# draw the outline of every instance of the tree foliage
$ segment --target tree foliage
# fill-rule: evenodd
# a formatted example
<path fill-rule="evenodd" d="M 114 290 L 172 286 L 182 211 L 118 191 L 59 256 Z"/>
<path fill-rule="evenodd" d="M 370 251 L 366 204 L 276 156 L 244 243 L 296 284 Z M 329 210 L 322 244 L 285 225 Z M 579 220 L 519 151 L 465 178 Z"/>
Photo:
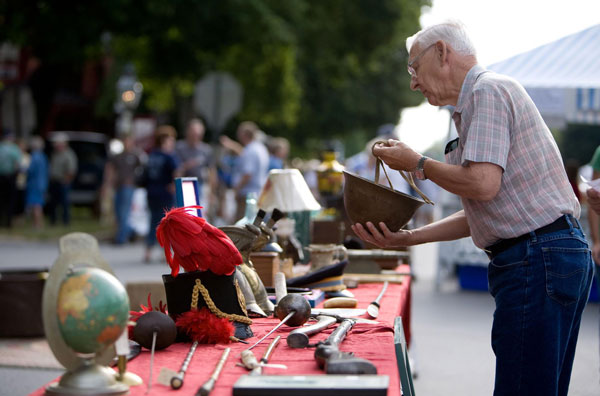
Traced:
<path fill-rule="evenodd" d="M 117 66 L 132 61 L 144 86 L 144 111 L 176 115 L 177 104 L 191 100 L 194 83 L 209 71 L 218 70 L 230 72 L 240 81 L 244 89 L 243 108 L 237 119 L 253 119 L 268 132 L 288 137 L 301 144 L 307 137 L 338 136 L 364 131 L 373 132 L 379 124 L 397 121 L 401 107 L 418 104 L 421 97 L 409 91 L 409 77 L 405 70 L 407 56 L 404 39 L 419 29 L 418 22 L 422 7 L 430 4 L 430 0 L 173 0 L 109 0 L 86 2 L 38 0 L 24 0 L 17 2 L 4 2 L 0 7 L 0 26 L 6 39 L 31 49 L 42 63 L 69 73 L 79 70 L 87 60 L 98 59 L 109 51 Z M 112 110 L 109 100 L 100 100 L 100 114 L 108 115 Z M 114 92 L 107 92 L 105 98 L 114 97 Z M 114 85 L 106 84 L 107 90 L 114 89 Z"/>

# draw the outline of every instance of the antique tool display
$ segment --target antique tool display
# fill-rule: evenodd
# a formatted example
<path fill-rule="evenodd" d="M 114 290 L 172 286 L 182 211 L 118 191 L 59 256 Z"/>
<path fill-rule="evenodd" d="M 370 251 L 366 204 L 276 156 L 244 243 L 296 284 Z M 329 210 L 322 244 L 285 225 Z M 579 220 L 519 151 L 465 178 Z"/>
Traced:
<path fill-rule="evenodd" d="M 282 298 L 276 309 L 275 314 L 281 321 L 271 330 L 264 336 L 248 348 L 246 349 L 249 351 L 255 347 L 284 324 L 293 327 L 300 326 L 306 322 L 310 316 L 311 310 L 310 304 L 308 302 L 304 297 L 296 294 L 289 294 Z"/>
<path fill-rule="evenodd" d="M 129 386 L 116 380 L 114 371 L 108 367 L 115 354 L 113 346 L 126 327 L 129 314 L 129 301 L 126 290 L 113 274 L 111 268 L 101 256 L 97 241 L 92 235 L 77 232 L 64 235 L 59 241 L 59 256 L 52 267 L 44 287 L 42 303 L 42 308 L 45 336 L 55 357 L 67 369 L 59 381 L 46 386 L 46 394 L 57 395 L 82 395 L 86 394 L 119 395 L 129 392 Z"/>
<path fill-rule="evenodd" d="M 349 332 L 355 324 L 355 320 L 351 319 L 344 319 L 340 324 L 324 342 L 318 343 L 314 355 L 319 367 L 324 369 L 327 374 L 377 374 L 377 369 L 373 363 L 365 359 L 355 357 L 353 353 L 341 352 L 339 346 Z"/>
<path fill-rule="evenodd" d="M 224 366 L 231 350 L 232 349 L 228 347 L 223 351 L 222 355 L 215 368 L 211 376 L 198 390 L 194 396 L 208 396 L 213 389 Z"/>
<path fill-rule="evenodd" d="M 378 324 L 379 322 L 358 317 L 365 313 L 365 309 L 348 309 L 344 308 L 334 309 L 332 308 L 326 309 L 311 309 L 311 318 L 317 319 L 317 322 L 311 325 L 298 328 L 289 333 L 286 340 L 288 345 L 293 348 L 302 348 L 314 346 L 309 344 L 309 336 L 320 332 L 336 323 L 340 323 L 345 319 L 352 319 L 355 323 Z"/>
<path fill-rule="evenodd" d="M 303 327 L 296 329 L 289 333 L 287 339 L 286 338 L 287 345 L 293 348 L 306 348 L 309 344 L 309 336 L 317 333 L 329 327 L 337 322 L 336 318 L 332 316 L 321 315 L 316 317 L 317 323 L 312 325 Z"/>
<path fill-rule="evenodd" d="M 198 345 L 198 341 L 194 341 L 183 362 L 180 369 L 169 381 L 169 383 L 172 389 L 179 389 L 183 386 L 184 382 L 184 378 L 185 374 L 193 356 Z"/>
<path fill-rule="evenodd" d="M 252 370 L 249 375 L 261 375 L 262 373 L 262 367 L 266 366 L 271 356 L 279 342 L 281 338 L 281 336 L 277 336 L 269 345 L 263 356 L 260 360 L 259 364 L 254 368 Z"/>
<path fill-rule="evenodd" d="M 375 318 L 377 318 L 379 313 L 380 306 L 380 302 L 387 289 L 388 285 L 388 281 L 384 281 L 381 292 L 379 294 L 376 299 L 372 302 L 370 304 L 367 308 L 367 313 L 370 317 Z"/>

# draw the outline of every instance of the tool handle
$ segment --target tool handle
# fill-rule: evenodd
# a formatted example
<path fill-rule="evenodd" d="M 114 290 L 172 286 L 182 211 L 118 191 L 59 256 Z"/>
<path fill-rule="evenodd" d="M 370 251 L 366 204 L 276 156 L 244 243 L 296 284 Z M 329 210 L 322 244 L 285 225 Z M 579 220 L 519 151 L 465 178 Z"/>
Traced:
<path fill-rule="evenodd" d="M 269 345 L 262 358 L 261 359 L 261 363 L 267 364 L 270 357 L 281 338 L 281 336 L 277 336 Z"/>
<path fill-rule="evenodd" d="M 340 324 L 324 342 L 318 344 L 314 354 L 317 364 L 320 368 L 324 368 L 326 362 L 333 356 L 340 354 L 339 345 L 344 339 L 346 335 L 353 326 L 355 321 L 351 319 L 344 319 Z"/>
<path fill-rule="evenodd" d="M 276 304 L 278 304 L 281 299 L 287 295 L 287 288 L 285 274 L 282 272 L 276 272 L 274 278 L 274 285 L 276 297 Z"/>
<path fill-rule="evenodd" d="M 345 338 L 347 334 L 354 325 L 356 320 L 348 319 L 344 319 L 336 329 L 332 333 L 326 340 L 325 343 L 338 347 Z"/>
<path fill-rule="evenodd" d="M 229 355 L 231 348 L 226 348 L 217 364 L 213 373 L 209 379 L 199 388 L 195 395 L 198 396 L 208 396 L 212 390 Z"/>
<path fill-rule="evenodd" d="M 385 281 L 380 292 L 378 296 L 372 303 L 377 305 L 379 308 L 379 304 L 381 300 L 387 289 L 389 282 L 387 281 Z"/>
<path fill-rule="evenodd" d="M 307 326 L 296 329 L 289 333 L 286 341 L 288 345 L 293 348 L 305 348 L 309 343 L 309 336 L 313 334 L 317 333 L 327 328 L 337 322 L 336 317 L 320 315 L 317 318 L 317 323 Z"/>
<path fill-rule="evenodd" d="M 265 210 L 259 209 L 255 218 L 252 224 L 255 226 L 260 226 L 266 214 Z"/>

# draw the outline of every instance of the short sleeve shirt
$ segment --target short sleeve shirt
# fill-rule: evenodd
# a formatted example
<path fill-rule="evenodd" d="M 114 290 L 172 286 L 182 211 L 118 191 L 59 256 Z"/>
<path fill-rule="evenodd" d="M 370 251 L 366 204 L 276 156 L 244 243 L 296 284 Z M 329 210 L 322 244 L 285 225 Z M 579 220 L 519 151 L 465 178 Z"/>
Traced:
<path fill-rule="evenodd" d="M 244 196 L 249 193 L 252 192 L 260 193 L 268 175 L 269 155 L 267 150 L 264 144 L 258 140 L 254 140 L 245 147 L 240 156 L 236 168 L 237 170 L 234 179 L 234 185 L 238 183 L 240 178 L 244 175 L 251 175 L 250 179 L 240 192 Z"/>
<path fill-rule="evenodd" d="M 459 142 L 456 149 L 446 154 L 446 161 L 451 164 L 465 166 L 471 162 L 488 162 L 500 166 L 503 171 L 500 190 L 492 200 L 484 201 L 461 198 L 474 243 L 481 248 L 485 248 L 501 240 L 519 236 L 551 223 L 563 214 L 570 214 L 579 218 L 580 205 L 569 183 L 559 150 L 552 135 L 525 89 L 513 79 L 486 70 L 477 64 L 468 73 L 463 84 L 453 116 L 459 137 Z"/>

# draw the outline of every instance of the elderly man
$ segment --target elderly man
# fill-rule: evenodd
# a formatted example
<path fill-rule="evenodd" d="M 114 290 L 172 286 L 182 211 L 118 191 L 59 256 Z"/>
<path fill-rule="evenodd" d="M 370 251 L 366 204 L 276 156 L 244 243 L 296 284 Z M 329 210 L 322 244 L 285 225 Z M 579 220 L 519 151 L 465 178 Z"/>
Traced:
<path fill-rule="evenodd" d="M 421 91 L 431 104 L 440 106 L 451 105 L 455 108 L 452 115 L 459 137 L 446 146 L 446 163 L 425 157 L 399 141 L 391 140 L 375 148 L 374 153 L 394 169 L 413 171 L 418 178 L 428 178 L 443 188 L 460 196 L 464 209 L 444 219 L 413 230 L 390 230 L 381 222 L 381 233 L 370 223 L 352 225 L 354 232 L 364 240 L 382 247 L 408 246 L 435 241 L 451 240 L 471 236 L 475 244 L 486 251 L 491 260 L 488 269 L 489 286 L 496 303 L 492 332 L 492 345 L 496 358 L 495 395 L 567 395 L 582 311 L 587 301 L 593 274 L 593 267 L 589 247 L 577 219 L 580 207 L 567 178 L 557 145 L 526 91 L 514 80 L 486 70 L 477 63 L 475 50 L 462 25 L 457 22 L 447 22 L 424 29 L 407 40 L 409 55 L 408 70 L 411 76 L 411 89 Z"/>

